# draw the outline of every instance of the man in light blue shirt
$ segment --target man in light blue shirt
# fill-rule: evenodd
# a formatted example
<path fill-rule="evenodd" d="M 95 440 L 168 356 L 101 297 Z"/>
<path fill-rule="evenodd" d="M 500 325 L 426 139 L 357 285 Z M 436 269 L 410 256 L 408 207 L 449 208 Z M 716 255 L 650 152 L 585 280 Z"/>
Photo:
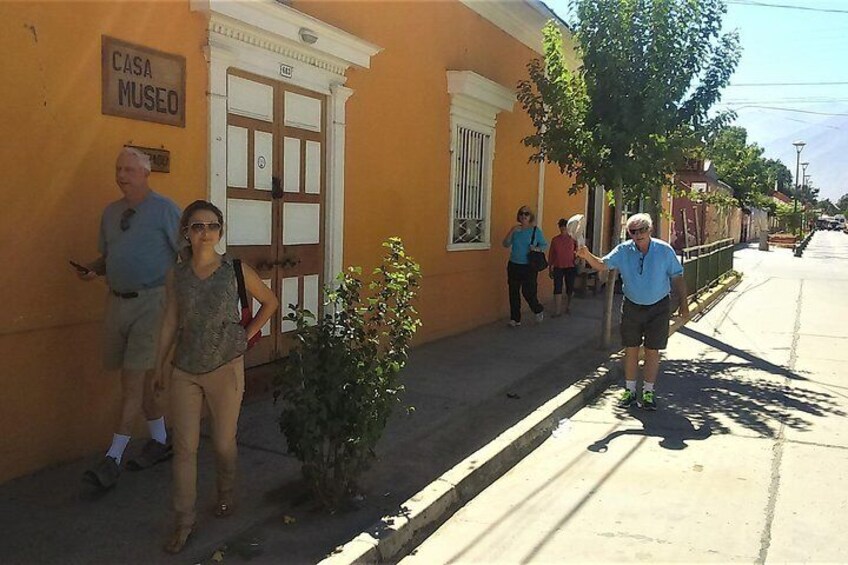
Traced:
<path fill-rule="evenodd" d="M 87 282 L 104 275 L 109 288 L 103 331 L 104 369 L 121 371 L 122 402 L 121 419 L 107 454 L 83 478 L 104 490 L 113 487 L 120 473 L 123 454 L 138 416 L 144 413 L 151 437 L 137 457 L 127 462 L 126 467 L 133 470 L 144 469 L 170 457 L 171 451 L 164 420 L 164 400 L 152 386 L 156 357 L 158 334 L 165 303 L 164 283 L 167 272 L 175 264 L 179 245 L 180 210 L 173 201 L 152 191 L 148 183 L 151 167 L 149 156 L 136 149 L 124 147 L 116 161 L 116 183 L 123 194 L 122 198 L 108 205 L 102 215 L 99 238 L 100 257 L 87 265 L 76 265 L 79 278 Z"/>
<path fill-rule="evenodd" d="M 652 219 L 648 214 L 636 214 L 627 219 L 627 229 L 632 239 L 620 244 L 601 259 L 592 254 L 584 245 L 576 253 L 600 272 L 609 269 L 617 269 L 621 275 L 625 299 L 622 305 L 621 332 L 622 344 L 625 349 L 625 375 L 626 387 L 619 401 L 620 407 L 629 407 L 637 401 L 637 383 L 639 350 L 644 344 L 645 352 L 644 379 L 641 407 L 648 410 L 656 410 L 654 388 L 659 368 L 659 351 L 667 346 L 670 314 L 670 295 L 673 285 L 678 301 L 678 313 L 682 316 L 689 316 L 688 302 L 682 266 L 672 247 L 662 240 L 651 237 Z"/>

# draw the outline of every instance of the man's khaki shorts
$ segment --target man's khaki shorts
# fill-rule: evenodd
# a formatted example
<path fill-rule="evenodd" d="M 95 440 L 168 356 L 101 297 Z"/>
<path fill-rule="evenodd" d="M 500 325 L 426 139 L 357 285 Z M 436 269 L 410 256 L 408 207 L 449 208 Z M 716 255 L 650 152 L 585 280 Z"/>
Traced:
<path fill-rule="evenodd" d="M 165 305 L 165 290 L 162 286 L 157 288 L 141 290 L 136 298 L 122 298 L 114 295 L 110 292 L 108 296 L 103 331 L 103 361 L 105 370 L 114 370 L 123 369 L 133 371 L 147 371 L 155 368 L 157 352 L 158 337 Z"/>

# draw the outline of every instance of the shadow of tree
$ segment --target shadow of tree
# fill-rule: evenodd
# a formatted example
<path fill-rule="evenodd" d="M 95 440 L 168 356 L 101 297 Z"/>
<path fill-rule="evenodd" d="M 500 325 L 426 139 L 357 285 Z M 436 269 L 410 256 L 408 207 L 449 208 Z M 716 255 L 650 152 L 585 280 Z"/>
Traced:
<path fill-rule="evenodd" d="M 663 362 L 658 398 L 659 408 L 658 412 L 646 412 L 637 408 L 617 411 L 619 420 L 629 420 L 635 417 L 642 425 L 641 429 L 616 430 L 586 448 L 591 451 L 604 452 L 611 441 L 620 436 L 631 435 L 661 438 L 660 445 L 668 449 L 685 449 L 686 441 L 708 439 L 711 435 L 730 433 L 732 426 L 740 426 L 745 430 L 763 437 L 777 437 L 781 424 L 799 431 L 811 429 L 813 417 L 832 416 L 846 416 L 835 395 L 806 387 L 797 380 L 790 380 L 788 384 L 764 378 L 755 369 L 766 370 L 770 375 L 787 376 L 784 371 L 769 371 L 763 363 L 754 364 L 700 360 L 667 360 Z M 795 379 L 807 379 L 793 373 Z"/>
<path fill-rule="evenodd" d="M 677 331 L 681 334 L 711 347 L 715 349 L 749 362 L 748 367 L 758 369 L 775 375 L 784 377 L 795 380 L 808 380 L 807 378 L 782 366 L 773 363 L 744 350 L 738 348 L 712 337 L 688 327 L 684 326 Z"/>

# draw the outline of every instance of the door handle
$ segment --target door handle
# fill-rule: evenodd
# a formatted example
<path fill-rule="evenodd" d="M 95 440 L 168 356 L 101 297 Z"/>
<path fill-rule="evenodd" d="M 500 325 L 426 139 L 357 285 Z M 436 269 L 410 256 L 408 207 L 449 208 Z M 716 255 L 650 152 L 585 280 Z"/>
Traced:
<path fill-rule="evenodd" d="M 279 199 L 283 197 L 284 192 L 282 186 L 280 177 L 274 176 L 272 178 L 272 189 L 271 194 L 273 199 Z"/>
<path fill-rule="evenodd" d="M 276 264 L 283 268 L 294 267 L 301 263 L 301 259 L 294 257 L 289 256 L 285 256 L 280 260 Z"/>

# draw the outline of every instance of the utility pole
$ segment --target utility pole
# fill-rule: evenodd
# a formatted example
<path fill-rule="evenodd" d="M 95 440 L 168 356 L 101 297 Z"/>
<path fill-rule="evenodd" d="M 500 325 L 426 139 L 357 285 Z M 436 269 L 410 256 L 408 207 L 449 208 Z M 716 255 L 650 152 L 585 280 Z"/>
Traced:
<path fill-rule="evenodd" d="M 801 195 L 807 195 L 807 183 L 808 175 L 806 175 L 806 171 L 808 164 L 810 163 L 806 161 L 801 163 L 802 171 L 802 190 Z M 804 218 L 802 218 L 806 215 L 802 211 L 802 217 L 799 222 L 800 230 L 800 234 L 803 239 L 804 235 Z M 806 205 L 803 210 L 806 211 Z"/>
<path fill-rule="evenodd" d="M 806 144 L 805 142 L 800 140 L 793 142 L 793 145 L 796 149 L 796 168 L 795 183 L 794 200 L 793 219 L 798 223 L 798 227 L 796 227 L 796 235 L 798 235 L 798 230 L 800 227 L 800 220 L 797 215 L 798 213 L 798 195 L 800 188 L 800 154 Z"/>

